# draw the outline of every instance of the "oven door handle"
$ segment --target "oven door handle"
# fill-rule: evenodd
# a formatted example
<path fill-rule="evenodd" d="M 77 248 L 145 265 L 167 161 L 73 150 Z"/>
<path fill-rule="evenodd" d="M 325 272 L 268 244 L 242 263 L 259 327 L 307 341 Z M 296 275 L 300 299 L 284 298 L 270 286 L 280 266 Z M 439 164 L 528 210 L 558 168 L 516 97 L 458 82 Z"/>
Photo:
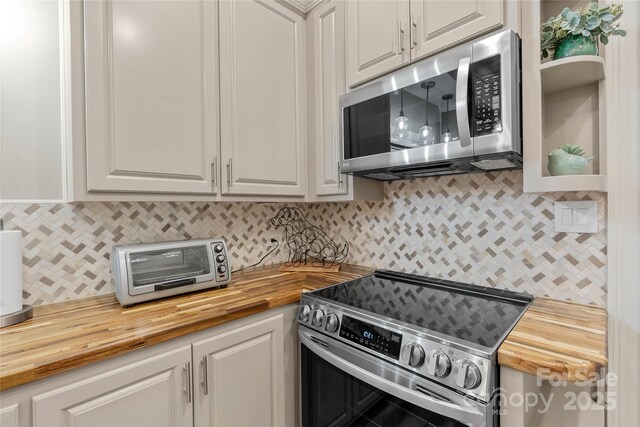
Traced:
<path fill-rule="evenodd" d="M 443 400 L 439 400 L 422 393 L 400 386 L 391 381 L 385 379 L 347 361 L 337 356 L 313 340 L 306 334 L 300 333 L 298 336 L 303 344 L 317 355 L 329 363 L 348 374 L 361 380 L 376 388 L 396 397 L 438 414 L 448 417 L 472 427 L 484 425 L 485 415 L 475 408 L 453 404 Z"/>
<path fill-rule="evenodd" d="M 471 140 L 469 120 L 468 99 L 469 99 L 468 90 L 468 85 L 470 65 L 470 58 L 460 58 L 457 74 L 456 85 L 456 115 L 458 127 L 459 140 L 462 147 L 466 147 L 471 145 Z"/>

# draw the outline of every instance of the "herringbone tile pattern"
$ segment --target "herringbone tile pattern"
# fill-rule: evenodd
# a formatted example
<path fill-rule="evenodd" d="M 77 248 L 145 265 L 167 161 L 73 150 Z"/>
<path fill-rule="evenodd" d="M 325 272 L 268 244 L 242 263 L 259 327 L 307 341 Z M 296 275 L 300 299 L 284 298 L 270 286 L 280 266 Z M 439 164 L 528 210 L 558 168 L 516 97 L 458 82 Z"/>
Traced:
<path fill-rule="evenodd" d="M 376 203 L 371 202 L 314 204 L 308 207 L 308 216 L 313 223 L 327 229 L 334 239 L 350 241 L 349 262 L 377 268 L 386 268 L 481 285 L 499 287 L 583 303 L 606 304 L 606 196 L 599 193 L 547 194 L 526 194 L 522 192 L 522 172 L 514 171 L 494 174 L 479 174 L 393 182 L 386 185 L 386 200 Z M 597 200 L 599 204 L 599 234 L 555 233 L 554 228 L 554 200 Z"/>
<path fill-rule="evenodd" d="M 553 223 L 553 202 L 570 197 L 562 194 L 523 194 L 521 172 L 505 172 L 497 174 L 482 174 L 403 181 L 386 184 L 386 199 L 380 202 L 298 204 L 312 222 L 323 228 L 339 242 L 347 241 L 350 245 L 349 262 L 379 268 L 395 269 L 481 285 L 505 288 L 585 303 L 606 304 L 606 197 L 598 193 L 571 194 L 571 200 L 592 199 L 599 201 L 600 232 L 596 234 L 575 234 L 555 233 Z M 18 204 L 2 205 L 0 212 L 7 228 L 24 230 L 24 297 L 27 303 L 40 304 L 112 292 L 109 269 L 109 255 L 113 244 L 175 240 L 221 236 L 227 240 L 234 269 L 254 263 L 267 251 L 266 244 L 271 237 L 282 238 L 281 231 L 273 228 L 268 222 L 283 205 L 273 204 L 174 202 L 122 203 L 44 204 Z M 287 251 L 278 249 L 265 263 L 285 261 Z"/>
<path fill-rule="evenodd" d="M 1 211 L 7 229 L 21 229 L 23 233 L 23 264 L 24 298 L 28 304 L 41 304 L 113 292 L 110 280 L 110 253 L 113 245 L 118 244 L 203 238 L 220 236 L 226 238 L 233 269 L 256 263 L 267 250 L 266 245 L 270 237 L 279 237 L 279 233 L 268 222 L 281 206 L 276 204 L 252 204 L 244 203 L 224 204 L 202 203 L 133 203 L 114 203 L 3 205 Z M 276 250 L 267 261 L 271 263 L 285 261 L 286 251 Z"/>

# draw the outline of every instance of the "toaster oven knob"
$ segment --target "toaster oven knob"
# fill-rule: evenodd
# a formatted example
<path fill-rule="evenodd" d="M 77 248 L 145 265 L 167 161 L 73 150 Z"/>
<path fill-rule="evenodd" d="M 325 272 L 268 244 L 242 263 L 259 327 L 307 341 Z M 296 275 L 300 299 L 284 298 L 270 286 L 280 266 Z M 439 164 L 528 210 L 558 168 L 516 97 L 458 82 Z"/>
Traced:
<path fill-rule="evenodd" d="M 311 317 L 312 325 L 317 327 L 321 327 L 323 323 L 324 316 L 324 312 L 320 309 L 316 309 L 311 313 Z"/>
<path fill-rule="evenodd" d="M 214 251 L 217 253 L 219 253 L 223 251 L 223 245 L 221 244 L 216 244 L 214 247 Z"/>
<path fill-rule="evenodd" d="M 310 317 L 311 310 L 310 306 L 305 304 L 306 305 L 302 305 L 299 307 L 298 318 L 299 320 L 306 323 L 309 321 Z"/>
<path fill-rule="evenodd" d="M 450 373 L 451 367 L 451 363 L 449 357 L 445 353 L 440 350 L 433 350 L 427 357 L 426 363 L 427 369 L 427 373 L 436 377 L 444 377 Z"/>
<path fill-rule="evenodd" d="M 325 330 L 328 332 L 333 333 L 337 331 L 339 327 L 339 318 L 334 314 L 329 314 L 325 317 L 324 321 L 325 323 Z"/>
<path fill-rule="evenodd" d="M 416 343 L 412 343 L 404 346 L 401 351 L 400 357 L 402 362 L 409 365 L 413 367 L 417 367 L 421 366 L 424 362 L 425 357 L 425 353 L 423 348 L 420 344 Z"/>
<path fill-rule="evenodd" d="M 217 269 L 218 273 L 222 274 L 226 272 L 227 270 L 226 266 L 225 265 L 221 265 L 217 267 Z"/>
<path fill-rule="evenodd" d="M 455 381 L 457 386 L 467 389 L 473 389 L 479 386 L 482 380 L 482 377 L 480 371 L 476 365 L 472 362 L 467 360 L 463 360 L 456 364 Z"/>
<path fill-rule="evenodd" d="M 226 258 L 225 257 L 225 256 L 221 254 L 216 256 L 216 260 L 219 264 L 220 263 L 224 262 Z"/>

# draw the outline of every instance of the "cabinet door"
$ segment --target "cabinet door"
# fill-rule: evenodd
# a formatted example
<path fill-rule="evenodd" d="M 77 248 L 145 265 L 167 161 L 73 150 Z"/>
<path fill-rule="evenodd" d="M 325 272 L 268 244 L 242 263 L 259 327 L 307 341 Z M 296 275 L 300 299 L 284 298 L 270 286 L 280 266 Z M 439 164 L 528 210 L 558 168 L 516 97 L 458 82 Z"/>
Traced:
<path fill-rule="evenodd" d="M 17 402 L 16 404 L 5 406 L 0 409 L 0 426 L 5 427 L 19 427 L 19 420 L 20 422 L 19 415 L 19 405 Z"/>
<path fill-rule="evenodd" d="M 410 42 L 409 27 L 409 0 L 347 0 L 346 5 L 346 37 L 347 81 L 350 87 L 369 79 L 385 73 L 410 61 L 409 46 Z"/>
<path fill-rule="evenodd" d="M 412 40 L 411 56 L 412 60 L 426 56 L 499 27 L 503 25 L 504 13 L 504 0 L 478 0 L 474 1 L 460 0 L 452 1 L 448 0 L 411 0 Z"/>
<path fill-rule="evenodd" d="M 191 360 L 191 349 L 189 345 L 164 354 L 67 385 L 51 391 L 37 395 L 32 398 L 33 420 L 34 427 L 43 426 L 105 427 L 132 426 L 140 427 L 175 426 L 188 426 L 193 424 L 193 406 L 191 402 L 191 393 L 186 391 L 191 382 L 191 369 L 187 369 Z"/>
<path fill-rule="evenodd" d="M 284 422 L 284 369 L 283 316 L 281 314 L 193 344 L 193 355 L 197 370 L 198 383 L 195 388 L 195 426 L 282 426 Z"/>
<path fill-rule="evenodd" d="M 339 111 L 338 106 L 339 96 L 346 92 L 344 20 L 344 2 L 340 0 L 332 0 L 317 7 L 312 11 L 308 21 L 312 25 L 313 43 L 313 92 L 314 130 L 312 144 L 316 154 L 311 161 L 315 161 L 315 182 L 317 195 L 334 195 L 347 193 L 347 177 L 339 173 L 340 149 L 339 126 Z"/>
<path fill-rule="evenodd" d="M 223 173 L 225 179 L 224 194 L 285 195 L 305 195 L 305 127 L 306 115 L 304 91 L 305 80 L 304 39 L 304 19 L 300 16 L 274 1 L 262 1 L 248 0 L 239 1 L 221 0 L 220 5 L 221 122 Z"/>
<path fill-rule="evenodd" d="M 86 105 L 87 187 L 89 191 L 113 191 L 203 193 L 213 193 L 212 175 L 218 143 L 217 75 L 217 14 L 215 3 L 207 0 L 195 1 L 100 1 L 84 2 Z"/>

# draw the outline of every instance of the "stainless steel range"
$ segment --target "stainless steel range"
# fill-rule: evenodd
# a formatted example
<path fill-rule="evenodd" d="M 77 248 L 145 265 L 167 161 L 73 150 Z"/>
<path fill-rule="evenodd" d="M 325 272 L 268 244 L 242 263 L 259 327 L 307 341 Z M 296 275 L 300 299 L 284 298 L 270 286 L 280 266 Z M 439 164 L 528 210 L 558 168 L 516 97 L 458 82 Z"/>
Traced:
<path fill-rule="evenodd" d="M 497 426 L 497 392 L 498 384 L 497 349 L 533 299 L 526 294 L 382 270 L 377 270 L 375 274 L 303 295 L 300 304 L 298 318 L 298 332 L 300 348 L 302 425 L 311 426 L 373 425 L 378 426 Z"/>

